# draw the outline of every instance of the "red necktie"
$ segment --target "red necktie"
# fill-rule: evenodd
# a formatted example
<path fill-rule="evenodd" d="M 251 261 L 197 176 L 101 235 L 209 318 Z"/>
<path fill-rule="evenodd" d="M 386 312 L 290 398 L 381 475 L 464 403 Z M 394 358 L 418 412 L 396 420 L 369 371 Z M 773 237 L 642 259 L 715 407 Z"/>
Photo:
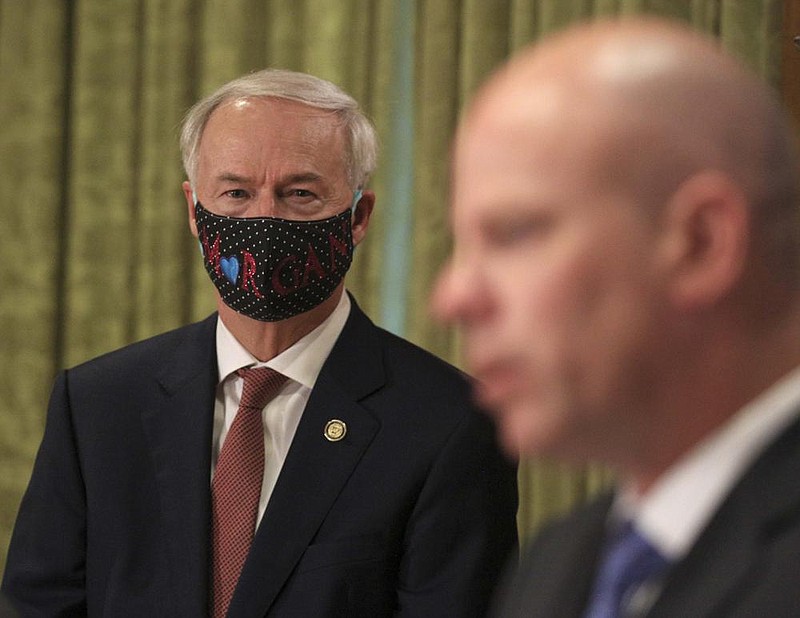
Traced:
<path fill-rule="evenodd" d="M 239 408 L 219 454 L 212 484 L 213 574 L 213 618 L 223 618 L 226 614 L 254 535 L 264 470 L 264 438 L 262 412 L 267 403 L 277 394 L 287 378 L 270 367 L 238 370 L 244 381 Z"/>

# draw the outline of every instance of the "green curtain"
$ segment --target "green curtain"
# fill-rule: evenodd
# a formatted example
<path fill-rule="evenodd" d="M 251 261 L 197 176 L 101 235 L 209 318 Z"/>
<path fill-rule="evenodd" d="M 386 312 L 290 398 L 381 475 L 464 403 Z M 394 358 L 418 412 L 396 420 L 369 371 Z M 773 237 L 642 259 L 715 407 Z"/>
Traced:
<path fill-rule="evenodd" d="M 779 82 L 782 2 L 776 0 L 119 0 L 0 0 L 0 336 L 0 569 L 4 563 L 8 538 L 42 432 L 54 372 L 125 344 L 205 316 L 213 309 L 211 289 L 187 226 L 177 139 L 181 116 L 195 100 L 241 73 L 271 65 L 303 70 L 334 81 L 356 97 L 376 122 L 382 143 L 381 165 L 371 185 L 379 197 L 368 240 L 359 250 L 347 284 L 375 319 L 449 360 L 459 363 L 458 335 L 434 324 L 427 311 L 427 299 L 437 269 L 450 249 L 446 221 L 448 159 L 451 136 L 460 110 L 483 78 L 515 49 L 543 34 L 591 16 L 646 12 L 676 17 L 714 34 L 773 83 Z M 521 466 L 520 531 L 528 536 L 544 519 L 585 497 L 609 480 L 602 470 L 571 470 L 535 461 Z"/>

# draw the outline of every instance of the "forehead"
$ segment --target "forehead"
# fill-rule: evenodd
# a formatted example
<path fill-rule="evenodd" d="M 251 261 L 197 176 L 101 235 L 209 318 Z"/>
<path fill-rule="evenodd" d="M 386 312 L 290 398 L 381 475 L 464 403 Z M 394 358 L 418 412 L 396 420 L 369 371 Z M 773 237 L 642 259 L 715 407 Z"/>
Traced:
<path fill-rule="evenodd" d="M 346 139 L 343 123 L 334 112 L 320 109 L 295 101 L 273 98 L 246 98 L 226 101 L 212 112 L 203 131 L 199 146 L 199 156 L 201 164 L 224 159 L 226 165 L 261 166 L 273 166 L 277 163 L 294 164 L 311 163 L 318 165 L 323 163 L 343 168 L 346 157 Z"/>
<path fill-rule="evenodd" d="M 242 126 L 252 129 L 256 128 L 293 129 L 342 133 L 342 125 L 335 112 L 310 106 L 299 101 L 273 97 L 243 97 L 224 101 L 212 111 L 206 123 L 203 136 L 222 125 L 231 128 Z"/>
<path fill-rule="evenodd" d="M 557 200 L 582 186 L 600 182 L 602 161 L 611 144 L 603 119 L 585 106 L 571 99 L 568 92 L 556 85 L 544 83 L 534 89 L 507 87 L 490 93 L 479 100 L 468 115 L 457 136 L 454 160 L 454 200 L 479 203 L 546 201 Z"/>

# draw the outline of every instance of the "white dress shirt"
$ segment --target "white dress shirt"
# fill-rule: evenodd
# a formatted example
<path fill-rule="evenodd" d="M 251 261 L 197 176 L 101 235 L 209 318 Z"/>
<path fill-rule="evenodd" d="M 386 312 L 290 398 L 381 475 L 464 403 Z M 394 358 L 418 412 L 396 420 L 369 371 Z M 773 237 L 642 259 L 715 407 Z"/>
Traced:
<path fill-rule="evenodd" d="M 629 488 L 621 488 L 612 512 L 615 517 L 632 518 L 638 530 L 667 558 L 674 562 L 684 557 L 695 542 L 708 522 L 745 471 L 779 433 L 800 416 L 800 367 L 791 372 L 743 408 L 724 426 L 699 444 L 668 470 L 644 496 L 639 497 Z"/>
<path fill-rule="evenodd" d="M 350 312 L 351 304 L 346 291 L 334 310 L 322 324 L 277 356 L 265 362 L 260 362 L 245 349 L 227 328 L 221 319 L 217 319 L 216 340 L 219 381 L 216 392 L 212 448 L 212 476 L 220 450 L 237 412 L 241 396 L 243 381 L 235 372 L 242 367 L 270 367 L 289 378 L 282 389 L 266 406 L 263 411 L 265 454 L 265 466 L 256 527 L 260 522 L 285 460 L 304 409 L 322 366 L 329 355 L 345 324 Z"/>

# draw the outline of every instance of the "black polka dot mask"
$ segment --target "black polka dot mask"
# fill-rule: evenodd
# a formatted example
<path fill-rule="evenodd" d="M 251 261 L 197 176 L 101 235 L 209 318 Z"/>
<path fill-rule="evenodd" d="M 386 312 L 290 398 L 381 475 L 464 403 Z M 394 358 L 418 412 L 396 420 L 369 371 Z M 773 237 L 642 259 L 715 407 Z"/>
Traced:
<path fill-rule="evenodd" d="M 205 268 L 224 302 L 237 312 L 257 320 L 271 322 L 289 318 L 314 308 L 330 297 L 350 267 L 353 253 L 352 226 L 352 213 L 361 196 L 361 191 L 356 191 L 352 206 L 341 213 L 327 219 L 312 221 L 297 221 L 271 217 L 253 217 L 241 218 L 217 215 L 207 210 L 195 199 L 195 217 Z"/>

